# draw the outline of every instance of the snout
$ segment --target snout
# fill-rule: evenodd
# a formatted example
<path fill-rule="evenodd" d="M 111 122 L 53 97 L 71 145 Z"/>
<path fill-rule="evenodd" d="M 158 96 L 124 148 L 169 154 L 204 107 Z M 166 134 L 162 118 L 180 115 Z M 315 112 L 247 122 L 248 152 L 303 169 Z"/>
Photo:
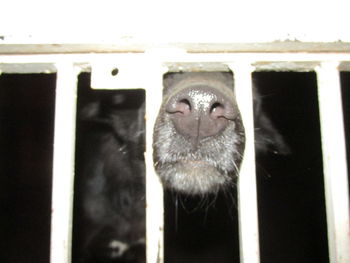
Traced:
<path fill-rule="evenodd" d="M 200 141 L 206 138 L 214 136 L 219 134 L 229 125 L 229 121 L 234 121 L 239 114 L 237 107 L 234 103 L 233 93 L 222 91 L 218 88 L 214 87 L 199 85 L 194 85 L 182 89 L 169 98 L 165 107 L 166 113 L 169 114 L 172 121 L 177 132 L 190 140 L 192 144 L 196 145 Z"/>
<path fill-rule="evenodd" d="M 244 130 L 234 93 L 233 76 L 229 73 L 203 72 L 191 72 L 187 73 L 176 73 L 166 76 L 164 83 L 163 102 L 154 129 L 153 156 L 156 170 L 165 186 L 169 188 L 186 194 L 197 195 L 216 192 L 225 187 L 231 187 L 234 183 L 234 179 L 238 172 L 244 146 Z"/>

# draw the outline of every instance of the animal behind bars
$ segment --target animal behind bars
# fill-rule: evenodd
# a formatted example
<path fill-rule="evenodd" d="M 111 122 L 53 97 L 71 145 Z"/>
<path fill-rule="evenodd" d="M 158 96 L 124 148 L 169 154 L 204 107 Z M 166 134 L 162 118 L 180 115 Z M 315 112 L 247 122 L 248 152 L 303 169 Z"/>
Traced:
<path fill-rule="evenodd" d="M 235 97 L 232 74 L 228 73 L 208 72 L 200 72 L 198 73 L 170 73 L 165 77 L 164 84 L 163 103 L 161 107 L 154 131 L 154 159 L 155 167 L 164 185 L 169 188 L 188 195 L 204 195 L 217 192 L 234 186 L 243 156 L 245 143 L 245 135 L 240 113 Z M 270 150 L 281 153 L 288 153 L 288 148 L 284 143 L 281 136 L 276 130 L 269 119 L 262 110 L 259 95 L 254 88 L 255 120 L 256 133 L 255 138 L 257 151 L 264 152 Z"/>
<path fill-rule="evenodd" d="M 82 135 L 78 142 L 77 175 L 83 183 L 77 192 L 76 207 L 80 208 L 75 225 L 78 229 L 74 243 L 82 253 L 76 254 L 79 262 L 145 262 L 145 199 L 144 134 L 144 105 L 138 101 L 133 100 L 133 94 L 120 92 L 110 95 L 82 106 L 80 123 Z M 201 73 L 169 73 L 164 76 L 163 102 L 154 129 L 154 165 L 165 187 L 181 194 L 200 196 L 214 194 L 222 190 L 226 190 L 234 186 L 244 153 L 245 135 L 240 114 L 235 97 L 232 74 L 227 72 L 203 72 Z M 261 108 L 261 99 L 254 88 L 255 120 L 255 138 L 257 150 L 263 152 L 269 151 L 286 153 L 288 149 L 281 137 Z"/>

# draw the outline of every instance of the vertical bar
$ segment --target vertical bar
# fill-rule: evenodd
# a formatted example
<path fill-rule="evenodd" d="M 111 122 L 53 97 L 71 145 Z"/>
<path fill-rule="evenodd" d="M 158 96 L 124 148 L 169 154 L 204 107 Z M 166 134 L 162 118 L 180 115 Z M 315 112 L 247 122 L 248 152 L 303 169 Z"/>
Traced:
<path fill-rule="evenodd" d="M 144 71 L 144 77 L 146 92 L 146 151 L 145 155 L 146 165 L 146 225 L 147 263 L 162 263 L 164 260 L 164 236 L 164 224 L 163 191 L 162 185 L 160 180 L 154 169 L 153 162 L 153 149 L 152 145 L 153 141 L 153 129 L 160 107 L 162 99 L 163 79 L 163 74 L 166 70 L 161 65 L 161 63 L 157 63 L 158 59 L 152 57 L 153 54 L 149 54 Z"/>
<path fill-rule="evenodd" d="M 71 241 L 72 219 L 73 195 L 74 165 L 75 139 L 75 126 L 77 86 L 77 78 L 78 70 L 70 63 L 56 64 L 57 70 L 56 95 L 55 118 L 54 143 L 53 177 L 52 200 L 51 237 L 51 248 L 50 263 L 69 263 L 71 260 Z"/>
<path fill-rule="evenodd" d="M 330 263 L 346 263 L 350 262 L 350 240 L 349 217 L 349 200 L 346 155 L 342 107 L 340 79 L 338 68 L 338 63 L 326 62 L 316 68 L 318 84 L 319 110 L 320 110 L 321 130 L 323 158 L 325 191 L 327 216 L 329 252 Z"/>
<path fill-rule="evenodd" d="M 238 181 L 238 194 L 239 216 L 240 240 L 240 263 L 260 263 L 259 250 L 259 234 L 258 223 L 257 200 L 256 182 L 255 159 L 254 136 L 253 104 L 252 91 L 252 74 L 253 68 L 250 63 L 244 61 L 241 63 L 230 64 L 229 66 L 234 73 L 234 86 L 237 102 L 242 116 L 243 124 L 245 128 L 246 143 L 243 161 L 241 165 L 240 173 Z"/>

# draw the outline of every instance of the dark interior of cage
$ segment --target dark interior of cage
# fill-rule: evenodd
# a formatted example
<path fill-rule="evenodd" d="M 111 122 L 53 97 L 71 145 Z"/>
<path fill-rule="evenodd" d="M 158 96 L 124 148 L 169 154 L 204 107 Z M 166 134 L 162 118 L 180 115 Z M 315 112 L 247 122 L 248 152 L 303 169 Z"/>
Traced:
<path fill-rule="evenodd" d="M 260 248 L 261 262 L 328 262 L 326 222 L 318 108 L 316 74 L 312 72 L 255 72 L 252 77 L 262 99 L 262 106 L 290 148 L 290 154 L 280 155 L 272 151 L 256 155 Z M 0 226 L 0 249 L 2 262 L 49 262 L 50 248 L 50 224 L 55 82 L 55 74 L 1 74 L 0 79 L 0 203 L 1 207 Z M 145 96 L 144 91 L 94 91 L 90 89 L 90 74 L 84 72 L 79 78 L 77 137 L 77 163 L 82 166 L 76 170 L 72 262 L 82 262 L 85 256 L 90 262 L 144 262 L 144 243 L 136 237 L 144 235 L 144 228 L 140 222 L 127 218 L 141 218 L 145 215 L 132 207 L 134 197 L 129 193 L 134 193 L 139 197 L 138 207 L 142 206 L 143 183 L 135 182 L 136 187 L 128 186 L 130 179 L 121 184 L 126 190 L 121 201 L 104 199 L 103 194 L 125 189 L 112 184 L 119 181 L 114 178 L 89 180 L 90 194 L 87 199 L 92 203 L 84 207 L 84 188 L 87 184 L 81 171 L 100 168 L 91 168 L 96 162 L 84 163 L 84 158 L 104 151 L 93 147 L 102 139 L 113 139 L 113 145 L 119 149 L 115 160 L 126 161 L 134 167 L 116 167 L 123 174 L 138 173 L 143 176 L 140 152 L 144 150 L 144 138 L 142 133 L 136 134 L 128 128 L 128 121 L 140 124 L 139 116 Z M 212 196 L 202 198 L 177 195 L 172 192 L 165 192 L 165 262 L 239 262 L 239 242 L 236 194 Z M 341 74 L 346 131 L 347 138 L 349 133 L 349 100 L 350 74 L 345 72 Z M 116 115 L 117 127 L 112 127 L 105 116 Z M 120 224 L 117 228 L 105 217 L 109 212 Z M 117 239 L 116 234 L 127 236 L 128 240 L 137 240 L 130 243 Z M 90 209 L 95 218 L 87 219 L 83 209 Z M 122 216 L 109 210 L 116 207 L 124 209 Z M 107 227 L 96 226 L 101 218 Z M 117 261 L 117 256 L 125 253 L 125 258 Z M 101 208 L 100 202 L 111 203 Z M 90 109 L 83 108 L 87 103 L 91 105 Z M 102 118 L 94 118 L 98 112 Z M 113 134 L 120 127 L 120 133 Z M 89 197 L 98 197 L 95 201 Z M 84 117 L 91 117 L 90 122 Z M 106 133 L 112 133 L 109 138 Z M 129 140 L 128 135 L 134 137 Z"/>
<path fill-rule="evenodd" d="M 0 202 L 0 262 L 37 262 L 44 263 L 49 262 L 51 201 L 53 136 L 55 87 L 56 74 L 1 74 L 0 79 Z"/>

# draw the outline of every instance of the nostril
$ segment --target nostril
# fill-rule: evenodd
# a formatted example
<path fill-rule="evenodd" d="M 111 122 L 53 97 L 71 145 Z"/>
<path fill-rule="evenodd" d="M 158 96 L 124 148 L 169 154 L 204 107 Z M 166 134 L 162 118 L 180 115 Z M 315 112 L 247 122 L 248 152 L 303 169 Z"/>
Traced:
<path fill-rule="evenodd" d="M 165 103 L 164 108 L 174 127 L 177 133 L 189 138 L 194 147 L 201 139 L 216 135 L 223 131 L 228 126 L 230 121 L 234 121 L 237 117 L 238 111 L 234 101 L 234 97 L 229 94 L 223 93 L 214 87 L 202 86 L 193 86 L 187 87 L 170 97 Z"/>
<path fill-rule="evenodd" d="M 235 120 L 238 115 L 238 110 L 231 102 L 227 102 L 227 101 L 223 103 L 217 102 L 213 103 L 210 109 L 210 117 L 215 120 L 216 119 L 223 118 L 229 120 Z"/>
<path fill-rule="evenodd" d="M 191 104 L 188 99 L 182 99 L 178 101 L 173 102 L 175 103 L 170 104 L 168 108 L 167 107 L 167 112 L 170 113 L 178 113 L 182 114 L 186 116 L 189 115 L 192 109 Z"/>
<path fill-rule="evenodd" d="M 178 112 L 183 113 L 185 115 L 189 114 L 191 112 L 192 108 L 190 103 L 187 99 L 184 99 L 180 100 L 177 104 Z"/>
<path fill-rule="evenodd" d="M 213 119 L 222 118 L 226 118 L 225 115 L 225 109 L 224 105 L 220 104 L 222 103 L 217 102 L 213 104 L 210 109 L 210 115 Z"/>

